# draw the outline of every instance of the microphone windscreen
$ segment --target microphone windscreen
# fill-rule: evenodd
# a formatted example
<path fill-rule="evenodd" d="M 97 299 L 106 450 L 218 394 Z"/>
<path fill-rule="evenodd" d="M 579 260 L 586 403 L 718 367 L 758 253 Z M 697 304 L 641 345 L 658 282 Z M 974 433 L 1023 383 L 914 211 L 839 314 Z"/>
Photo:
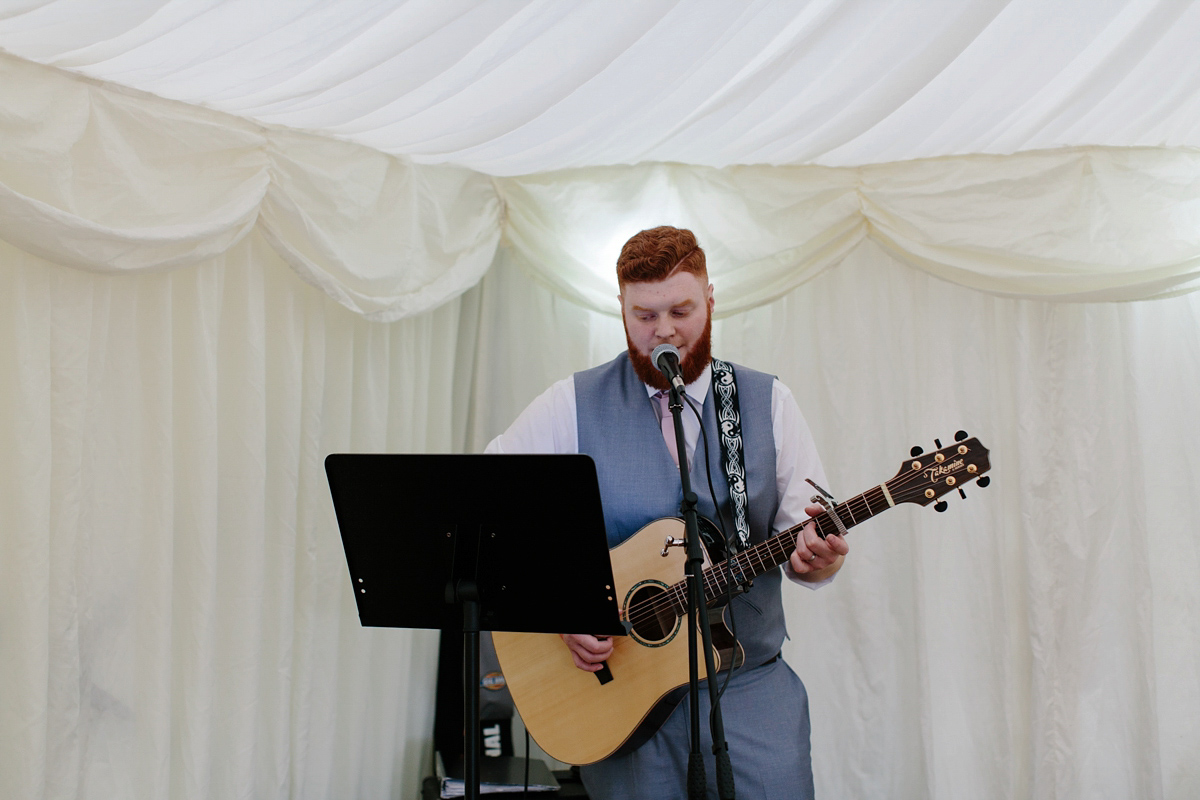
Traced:
<path fill-rule="evenodd" d="M 655 347 L 651 354 L 651 363 L 658 367 L 660 362 L 658 361 L 665 353 L 669 353 L 674 356 L 675 362 L 677 365 L 680 359 L 680 355 L 678 350 L 675 346 L 668 343 L 664 343 Z"/>

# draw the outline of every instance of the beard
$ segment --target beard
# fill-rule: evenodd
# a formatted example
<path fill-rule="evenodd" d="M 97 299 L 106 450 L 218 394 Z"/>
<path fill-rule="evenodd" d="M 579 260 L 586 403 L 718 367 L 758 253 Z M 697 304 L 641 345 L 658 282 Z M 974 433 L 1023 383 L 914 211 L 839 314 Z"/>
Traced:
<path fill-rule="evenodd" d="M 698 378 L 711 361 L 711 338 L 712 314 L 709 310 L 705 326 L 700 336 L 692 345 L 680 364 L 681 373 L 685 384 L 690 384 Z M 629 357 L 636 374 L 644 383 L 660 391 L 666 391 L 671 388 L 665 377 L 651 361 L 649 357 L 636 349 L 629 337 L 626 326 L 626 334 Z"/>

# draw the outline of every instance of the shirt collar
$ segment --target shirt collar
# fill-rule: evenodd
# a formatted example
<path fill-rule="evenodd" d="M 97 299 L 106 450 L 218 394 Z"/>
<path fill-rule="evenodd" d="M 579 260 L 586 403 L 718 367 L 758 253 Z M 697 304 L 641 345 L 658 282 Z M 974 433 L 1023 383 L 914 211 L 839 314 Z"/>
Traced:
<path fill-rule="evenodd" d="M 704 368 L 700 375 L 692 383 L 685 385 L 685 393 L 695 402 L 702 404 L 705 400 L 711 384 L 711 363 Z M 648 397 L 652 398 L 660 391 L 651 386 L 644 384 Z"/>

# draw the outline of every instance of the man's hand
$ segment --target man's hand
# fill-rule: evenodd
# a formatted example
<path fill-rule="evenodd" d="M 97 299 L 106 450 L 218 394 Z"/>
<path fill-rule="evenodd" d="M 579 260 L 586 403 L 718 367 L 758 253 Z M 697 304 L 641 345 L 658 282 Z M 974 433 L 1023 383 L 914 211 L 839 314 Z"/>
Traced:
<path fill-rule="evenodd" d="M 575 664 L 578 668 L 590 672 L 595 672 L 602 668 L 602 662 L 608 659 L 613 650 L 613 643 L 611 637 L 598 637 L 581 634 L 561 634 L 563 641 L 567 644 Z"/>
<path fill-rule="evenodd" d="M 810 522 L 797 534 L 796 547 L 789 561 L 790 567 L 802 581 L 818 581 L 826 579 L 840 569 L 844 557 L 848 552 L 848 546 L 843 538 L 837 535 L 830 535 L 823 539 L 816 532 L 815 524 Z M 814 504 L 805 508 L 810 517 L 816 516 L 825 510 L 822 506 Z"/>

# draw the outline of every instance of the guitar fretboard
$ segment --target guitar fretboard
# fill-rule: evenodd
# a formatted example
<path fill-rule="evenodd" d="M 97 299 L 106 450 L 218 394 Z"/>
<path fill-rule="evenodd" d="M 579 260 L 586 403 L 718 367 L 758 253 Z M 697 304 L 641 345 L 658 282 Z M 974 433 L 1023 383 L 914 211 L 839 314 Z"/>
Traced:
<path fill-rule="evenodd" d="M 838 526 L 829 511 L 824 511 L 811 519 L 790 528 L 703 571 L 703 584 L 706 604 L 710 606 L 728 593 L 731 578 L 734 585 L 743 584 L 785 563 L 795 549 L 796 537 L 804 526 L 812 522 L 822 538 L 839 533 Z M 847 530 L 892 507 L 885 484 L 871 489 L 835 506 L 835 510 Z M 686 613 L 686 579 L 673 585 L 664 595 L 676 613 L 682 615 Z"/>
<path fill-rule="evenodd" d="M 990 468 L 987 450 L 974 438 L 967 439 L 961 431 L 953 445 L 925 455 L 916 451 L 893 478 L 835 506 L 837 517 L 847 530 L 898 504 L 911 502 L 926 506 L 942 495 L 978 478 Z M 705 570 L 702 575 L 706 605 L 711 606 L 728 593 L 731 585 L 742 585 L 788 561 L 795 548 L 796 537 L 804 526 L 813 523 L 822 538 L 839 533 L 839 527 L 831 511 L 827 510 Z M 629 609 L 630 620 L 647 613 L 655 614 L 668 608 L 678 615 L 686 614 L 686 577 L 655 597 Z"/>

